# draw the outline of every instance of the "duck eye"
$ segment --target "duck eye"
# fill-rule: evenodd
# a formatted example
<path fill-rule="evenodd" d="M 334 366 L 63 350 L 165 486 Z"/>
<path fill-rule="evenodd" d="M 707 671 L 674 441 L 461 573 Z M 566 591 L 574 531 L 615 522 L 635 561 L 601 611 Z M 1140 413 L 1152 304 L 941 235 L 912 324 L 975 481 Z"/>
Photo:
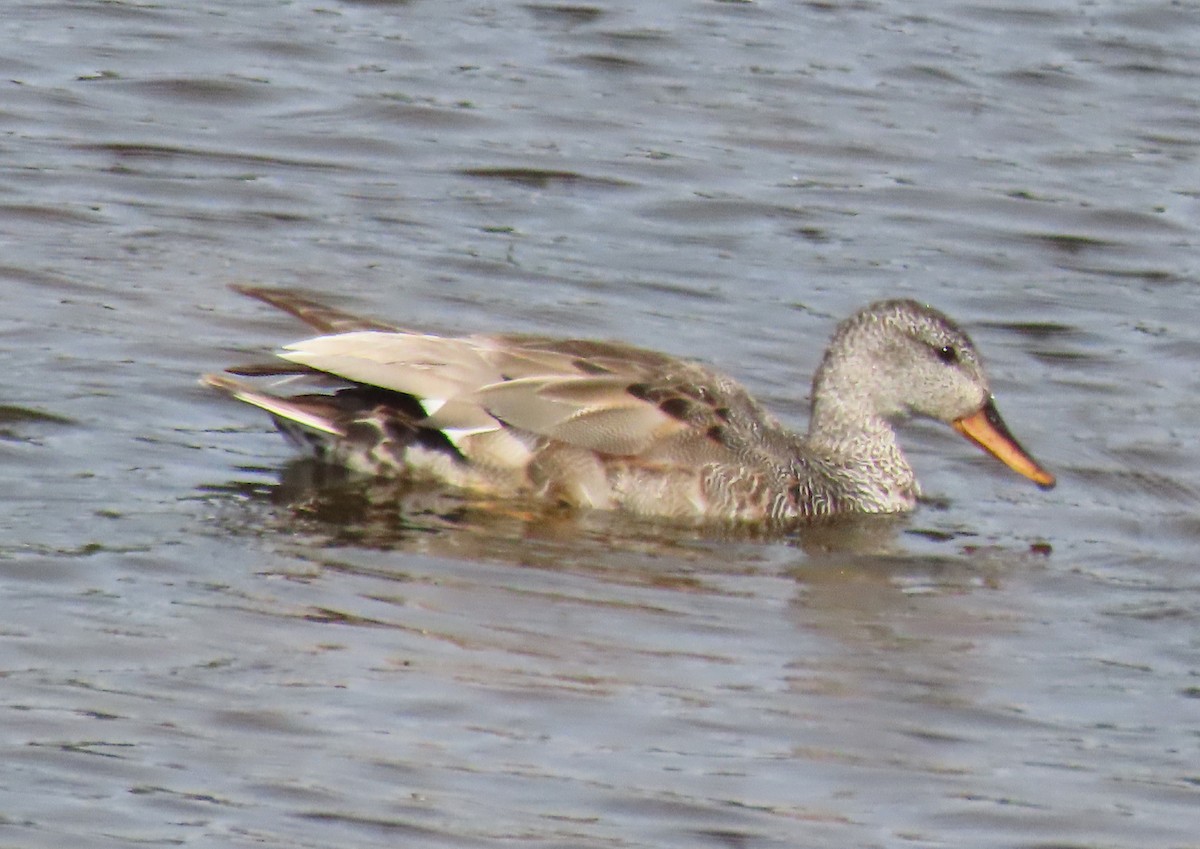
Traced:
<path fill-rule="evenodd" d="M 949 345 L 945 345 L 937 349 L 936 353 L 939 359 L 944 363 L 949 364 L 953 364 L 958 362 L 959 357 L 957 349 Z"/>

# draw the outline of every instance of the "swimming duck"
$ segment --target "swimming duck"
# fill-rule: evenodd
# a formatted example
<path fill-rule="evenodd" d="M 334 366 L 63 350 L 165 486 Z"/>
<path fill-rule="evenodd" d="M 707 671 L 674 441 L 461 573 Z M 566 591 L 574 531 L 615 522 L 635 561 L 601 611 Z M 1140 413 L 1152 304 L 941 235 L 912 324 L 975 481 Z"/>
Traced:
<path fill-rule="evenodd" d="M 418 333 L 343 312 L 283 290 L 240 287 L 239 291 L 283 310 L 314 327 L 321 335 L 283 347 L 278 364 L 238 367 L 202 377 L 205 383 L 269 413 L 283 434 L 321 459 L 370 474 L 429 480 L 493 496 L 538 497 L 581 508 L 620 509 L 647 516 L 692 520 L 771 522 L 850 513 L 895 513 L 913 509 L 921 490 L 901 449 L 891 422 L 910 413 L 943 421 L 1042 488 L 1053 488 L 1056 479 L 1019 446 L 999 416 L 977 351 L 965 333 L 943 314 L 913 300 L 886 300 L 866 306 L 839 324 L 813 380 L 811 418 L 806 436 L 787 429 L 734 380 L 706 366 L 626 344 L 512 334 L 451 337 Z M 279 395 L 229 375 L 318 380 L 328 391 L 316 394 Z"/>

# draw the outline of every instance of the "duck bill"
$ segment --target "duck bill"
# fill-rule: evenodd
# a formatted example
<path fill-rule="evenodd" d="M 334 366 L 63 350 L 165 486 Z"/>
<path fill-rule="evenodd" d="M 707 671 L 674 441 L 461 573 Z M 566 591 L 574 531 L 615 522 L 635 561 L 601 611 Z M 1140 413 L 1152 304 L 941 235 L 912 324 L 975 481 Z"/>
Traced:
<path fill-rule="evenodd" d="M 1006 464 L 1009 468 L 1030 479 L 1044 489 L 1051 489 L 1056 483 L 1055 476 L 1044 469 L 1022 448 L 1009 431 L 995 406 L 993 399 L 989 397 L 985 404 L 974 414 L 955 420 L 952 425 L 960 433 Z"/>

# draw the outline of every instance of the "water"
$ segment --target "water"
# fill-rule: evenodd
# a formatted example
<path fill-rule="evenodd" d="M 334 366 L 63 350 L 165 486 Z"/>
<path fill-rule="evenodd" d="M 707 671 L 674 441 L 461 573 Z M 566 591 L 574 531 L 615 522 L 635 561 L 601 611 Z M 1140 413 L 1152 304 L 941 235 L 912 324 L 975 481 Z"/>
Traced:
<path fill-rule="evenodd" d="M 0 513 L 0 838 L 8 845 L 377 846 L 1197 846 L 1200 678 L 1196 360 L 1200 14 L 1192 5 L 1051 2 L 1038 5 L 697 3 L 572 4 L 16 2 L 0 18 L 0 184 L 3 507 Z M 731 539 L 601 517 L 540 517 L 481 509 L 447 494 L 313 486 L 265 420 L 198 387 L 197 375 L 304 335 L 292 321 L 228 290 L 237 281 L 300 287 L 344 307 L 415 325 L 466 331 L 502 328 L 618 338 L 720 363 L 787 419 L 803 422 L 808 380 L 835 320 L 877 296 L 910 296 L 933 303 L 968 326 L 989 362 L 1001 408 L 1018 438 L 1061 479 L 1053 493 L 1039 492 L 939 426 L 914 423 L 903 440 L 933 501 L 909 520 L 821 528 L 785 539 Z"/>

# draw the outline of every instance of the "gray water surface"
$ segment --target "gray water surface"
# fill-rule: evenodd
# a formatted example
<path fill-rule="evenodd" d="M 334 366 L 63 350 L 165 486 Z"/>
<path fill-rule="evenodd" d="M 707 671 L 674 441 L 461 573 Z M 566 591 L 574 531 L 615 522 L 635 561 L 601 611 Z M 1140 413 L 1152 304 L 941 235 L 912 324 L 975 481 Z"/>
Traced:
<path fill-rule="evenodd" d="M 0 843 L 13 846 L 610 847 L 1200 847 L 1200 467 L 1197 463 L 1200 185 L 1200 11 L 1193 4 L 1052 1 L 1028 6 L 937 3 L 650 2 L 606 5 L 397 2 L 14 2 L 0 15 L 0 344 L 8 365 L 0 380 Z M 305 335 L 293 321 L 229 290 L 231 282 L 287 286 L 405 325 L 463 331 L 502 329 L 613 338 L 707 360 L 736 375 L 784 419 L 803 425 L 810 377 L 836 320 L 876 297 L 918 297 L 959 319 L 986 355 L 1002 411 L 1018 438 L 1061 479 L 1043 493 L 940 426 L 913 422 L 903 440 L 932 500 L 911 518 L 814 528 L 782 539 L 731 537 L 601 516 L 544 516 L 357 482 L 318 485 L 261 416 L 202 389 L 196 377 Z"/>

